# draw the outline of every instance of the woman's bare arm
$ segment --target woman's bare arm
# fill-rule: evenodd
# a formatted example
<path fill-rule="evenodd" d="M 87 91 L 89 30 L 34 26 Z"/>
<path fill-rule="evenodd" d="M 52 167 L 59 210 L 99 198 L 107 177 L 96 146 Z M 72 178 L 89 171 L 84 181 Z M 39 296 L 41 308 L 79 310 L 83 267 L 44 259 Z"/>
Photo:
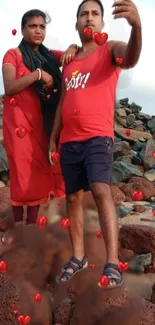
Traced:
<path fill-rule="evenodd" d="M 18 78 L 16 78 L 16 69 L 13 65 L 9 64 L 5 64 L 3 67 L 2 71 L 3 73 L 3 77 L 5 93 L 6 95 L 11 96 L 15 95 L 30 86 L 36 81 L 38 80 L 38 77 L 39 75 L 37 70 L 34 71 L 25 76 Z"/>

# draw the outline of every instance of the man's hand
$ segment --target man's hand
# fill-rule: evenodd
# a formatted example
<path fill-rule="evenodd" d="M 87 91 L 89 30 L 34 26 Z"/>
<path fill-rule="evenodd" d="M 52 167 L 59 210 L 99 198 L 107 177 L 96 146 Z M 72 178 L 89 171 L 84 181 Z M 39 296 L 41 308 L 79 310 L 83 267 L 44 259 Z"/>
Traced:
<path fill-rule="evenodd" d="M 56 161 L 57 148 L 56 143 L 53 139 L 53 138 L 50 139 L 49 150 L 49 161 L 51 165 L 55 165 Z"/>
<path fill-rule="evenodd" d="M 111 13 L 114 15 L 114 19 L 123 18 L 125 18 L 128 22 L 130 26 L 135 27 L 141 27 L 141 22 L 138 10 L 135 4 L 130 0 L 116 0 L 112 6 L 114 8 L 115 8 L 113 12 Z"/>

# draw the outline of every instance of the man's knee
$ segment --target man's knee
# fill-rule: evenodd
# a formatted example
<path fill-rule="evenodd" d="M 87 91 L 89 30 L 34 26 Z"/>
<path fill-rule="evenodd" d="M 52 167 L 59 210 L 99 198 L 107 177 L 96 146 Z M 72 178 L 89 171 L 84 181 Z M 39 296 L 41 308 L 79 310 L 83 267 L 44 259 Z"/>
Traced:
<path fill-rule="evenodd" d="M 110 186 L 108 184 L 100 183 L 93 183 L 95 184 L 91 184 L 90 189 L 91 187 L 91 191 L 95 201 L 102 200 L 110 200 L 112 197 Z"/>
<path fill-rule="evenodd" d="M 83 190 L 79 191 L 75 193 L 68 195 L 66 195 L 66 200 L 68 204 L 73 205 L 77 205 L 82 204 L 84 196 Z"/>

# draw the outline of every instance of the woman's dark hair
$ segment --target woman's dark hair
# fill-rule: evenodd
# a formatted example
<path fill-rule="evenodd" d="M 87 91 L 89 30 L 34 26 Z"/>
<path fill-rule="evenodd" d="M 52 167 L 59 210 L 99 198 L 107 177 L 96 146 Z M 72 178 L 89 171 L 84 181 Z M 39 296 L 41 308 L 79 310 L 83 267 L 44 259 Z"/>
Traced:
<path fill-rule="evenodd" d="M 21 27 L 22 29 L 24 28 L 26 24 L 30 17 L 31 18 L 35 16 L 39 16 L 43 17 L 43 18 L 45 22 L 45 24 L 47 24 L 51 22 L 51 19 L 48 13 L 46 13 L 38 9 L 33 9 L 29 11 L 28 11 L 23 15 L 21 23 Z"/>
<path fill-rule="evenodd" d="M 99 0 L 92 0 L 94 1 L 99 4 L 99 5 L 101 9 L 102 19 L 104 16 L 104 8 L 101 1 Z M 85 2 L 90 1 L 88 0 L 83 0 L 80 4 L 77 11 L 77 19 L 78 19 L 80 11 L 80 10 L 82 6 Z"/>

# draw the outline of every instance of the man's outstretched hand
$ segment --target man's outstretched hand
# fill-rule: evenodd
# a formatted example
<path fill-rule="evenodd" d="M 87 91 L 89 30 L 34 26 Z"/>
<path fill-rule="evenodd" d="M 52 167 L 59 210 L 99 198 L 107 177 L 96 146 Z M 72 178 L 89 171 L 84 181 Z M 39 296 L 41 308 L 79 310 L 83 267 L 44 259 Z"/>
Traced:
<path fill-rule="evenodd" d="M 114 15 L 114 19 L 123 18 L 125 18 L 128 22 L 130 26 L 141 27 L 141 22 L 138 10 L 135 4 L 130 0 L 116 0 L 112 6 L 114 9 L 115 10 L 111 13 Z"/>

